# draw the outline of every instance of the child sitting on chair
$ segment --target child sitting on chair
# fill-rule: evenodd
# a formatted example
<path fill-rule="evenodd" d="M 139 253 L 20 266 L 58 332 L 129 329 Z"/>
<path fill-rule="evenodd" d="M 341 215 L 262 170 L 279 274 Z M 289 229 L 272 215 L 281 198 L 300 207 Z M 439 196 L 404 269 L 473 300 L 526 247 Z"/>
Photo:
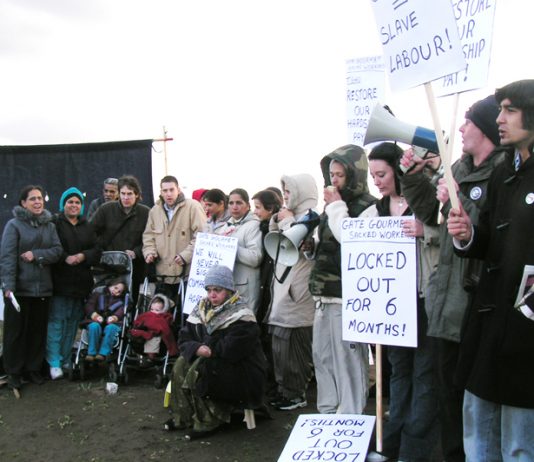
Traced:
<path fill-rule="evenodd" d="M 254 409 L 261 406 L 265 385 L 265 370 L 266 362 L 260 342 L 260 330 L 252 311 L 236 291 L 232 271 L 225 266 L 214 266 L 207 271 L 204 283 L 208 295 L 201 299 L 189 316 L 179 335 L 180 356 L 174 364 L 170 385 L 170 395 L 168 400 L 174 416 L 165 423 L 166 430 L 185 429 L 190 428 L 185 436 L 189 439 L 197 438 L 211 433 L 224 423 L 229 422 L 232 410 L 236 408 L 247 409 Z"/>
<path fill-rule="evenodd" d="M 149 311 L 141 314 L 134 320 L 133 327 L 130 332 L 133 341 L 144 341 L 143 351 L 151 361 L 159 355 L 162 339 L 170 356 L 176 356 L 178 353 L 177 343 L 172 330 L 173 316 L 169 311 L 173 304 L 169 298 L 162 294 L 156 294 L 150 302 Z"/>
<path fill-rule="evenodd" d="M 125 313 L 125 298 L 126 286 L 122 279 L 118 278 L 110 281 L 102 292 L 94 291 L 89 298 L 85 307 L 86 319 L 85 323 L 88 324 L 88 348 L 86 357 L 86 361 L 105 361 L 111 352 L 117 337 L 121 329 L 121 322 Z"/>

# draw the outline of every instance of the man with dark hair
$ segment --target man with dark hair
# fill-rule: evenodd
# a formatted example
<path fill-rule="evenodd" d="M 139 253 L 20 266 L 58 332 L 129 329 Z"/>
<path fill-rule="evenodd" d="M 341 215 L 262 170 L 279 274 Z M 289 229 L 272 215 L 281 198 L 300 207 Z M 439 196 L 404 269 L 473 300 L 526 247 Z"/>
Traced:
<path fill-rule="evenodd" d="M 90 220 L 95 213 L 99 206 L 106 202 L 118 200 L 119 195 L 118 182 L 118 178 L 110 178 L 104 179 L 103 188 L 103 196 L 95 199 L 90 203 L 87 214 L 87 220 Z"/>
<path fill-rule="evenodd" d="M 534 265 L 534 121 L 534 80 L 521 80 L 497 89 L 495 94 L 500 110 L 497 121 L 504 160 L 494 169 L 488 184 L 486 202 L 475 226 L 463 207 L 450 211 L 447 225 L 457 253 L 462 256 L 484 259 L 484 265 L 474 302 L 467 312 L 462 337 L 457 377 L 465 389 L 463 408 L 464 418 L 464 445 L 468 461 L 483 460 L 534 461 L 534 435 L 531 430 L 534 424 L 534 320 L 529 316 L 534 308 L 534 299 L 519 291 L 520 285 L 528 276 L 529 265 Z"/>
<path fill-rule="evenodd" d="M 425 306 L 428 317 L 427 335 L 434 338 L 434 366 L 436 374 L 440 413 L 443 459 L 452 462 L 464 462 L 462 409 L 463 401 L 463 389 L 454 385 L 454 373 L 458 358 L 462 320 L 480 273 L 480 262 L 460 258 L 453 253 L 452 240 L 443 221 L 439 230 L 440 253 L 437 267 L 429 278 Z M 480 210 L 486 199 L 487 184 L 492 171 L 503 158 L 503 154 L 494 148 L 500 143 L 496 120 L 499 110 L 495 97 L 491 95 L 471 105 L 465 114 L 465 119 L 459 130 L 462 135 L 462 157 L 452 165 L 452 170 L 459 200 L 473 221 L 477 221 Z M 400 163 L 408 168 L 413 161 L 416 165 L 400 178 L 402 191 L 415 216 L 427 226 L 438 224 L 440 201 L 443 205 L 441 212 L 445 218 L 450 208 L 448 190 L 444 178 L 437 182 L 424 172 L 424 167 L 431 159 L 423 160 L 407 150 Z"/>
<path fill-rule="evenodd" d="M 169 296 L 176 296 L 179 279 L 187 277 L 192 257 L 197 232 L 202 232 L 206 225 L 207 218 L 203 208 L 200 203 L 194 200 L 185 198 L 179 186 L 178 181 L 174 176 L 165 176 L 160 183 L 160 198 L 150 211 L 143 237 L 143 254 L 146 264 L 155 263 L 156 274 L 170 276 L 164 280 L 166 284 L 171 286 Z"/>

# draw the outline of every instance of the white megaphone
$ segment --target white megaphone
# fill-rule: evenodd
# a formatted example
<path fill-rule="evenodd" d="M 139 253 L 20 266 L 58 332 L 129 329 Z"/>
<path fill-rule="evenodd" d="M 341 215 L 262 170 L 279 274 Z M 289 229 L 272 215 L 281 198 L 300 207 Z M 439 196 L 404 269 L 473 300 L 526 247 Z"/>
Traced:
<path fill-rule="evenodd" d="M 364 140 L 364 145 L 372 142 L 393 140 L 402 142 L 423 148 L 435 153 L 439 153 L 439 150 L 435 133 L 433 130 L 426 128 L 412 125 L 398 120 L 378 103 L 373 110 L 369 119 L 368 126 Z"/>
<path fill-rule="evenodd" d="M 275 262 L 289 267 L 294 265 L 298 262 L 299 256 L 299 249 L 302 243 L 307 236 L 319 224 L 319 215 L 310 209 L 307 214 L 300 220 L 284 232 L 274 231 L 269 232 L 265 237 L 264 242 L 264 246 L 266 251 Z"/>

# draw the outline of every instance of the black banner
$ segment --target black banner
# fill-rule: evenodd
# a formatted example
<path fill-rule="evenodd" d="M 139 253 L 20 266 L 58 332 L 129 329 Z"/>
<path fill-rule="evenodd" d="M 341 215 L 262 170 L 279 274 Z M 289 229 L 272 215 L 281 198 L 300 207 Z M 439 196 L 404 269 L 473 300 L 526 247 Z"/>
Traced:
<path fill-rule="evenodd" d="M 151 150 L 152 152 L 152 140 L 75 144 L 24 146 L 0 146 L 0 229 L 3 230 L 4 225 L 12 216 L 12 208 L 18 204 L 19 191 L 28 184 L 41 185 L 46 191 L 48 200 L 45 207 L 52 213 L 58 212 L 60 195 L 70 187 L 75 186 L 86 194 L 85 213 L 92 200 L 102 195 L 103 180 L 109 177 L 117 178 L 126 174 L 133 175 L 139 180 L 143 193 L 143 203 L 151 207 L 153 202 Z"/>

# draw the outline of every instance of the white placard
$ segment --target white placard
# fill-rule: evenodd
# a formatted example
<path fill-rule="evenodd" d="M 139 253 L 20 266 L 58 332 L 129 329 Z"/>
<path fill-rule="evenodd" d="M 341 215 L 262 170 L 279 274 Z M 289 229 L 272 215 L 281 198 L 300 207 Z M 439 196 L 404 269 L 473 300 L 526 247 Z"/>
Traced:
<path fill-rule="evenodd" d="M 411 217 L 377 217 L 375 218 L 348 218 L 342 221 L 342 282 L 343 304 L 342 316 L 343 330 L 343 340 L 390 345 L 417 347 L 417 288 L 415 239 L 404 235 L 402 228 L 402 221 Z"/>
<path fill-rule="evenodd" d="M 346 414 L 309 414 L 299 416 L 295 424 L 278 462 L 309 461 L 331 461 L 364 462 L 367 452 L 375 421 L 375 416 Z"/>
<path fill-rule="evenodd" d="M 237 251 L 238 238 L 205 233 L 197 233 L 196 238 L 192 262 L 188 280 L 186 293 L 183 310 L 184 314 L 189 314 L 193 309 L 201 298 L 206 296 L 206 292 L 204 288 L 204 278 L 207 271 L 210 267 L 220 265 L 226 266 L 233 270 L 235 260 Z"/>
<path fill-rule="evenodd" d="M 433 85 L 434 91 L 437 96 L 441 96 L 485 87 L 487 83 L 489 65 L 490 61 L 496 0 L 472 1 L 452 0 L 453 10 L 458 27 L 463 54 L 467 64 L 465 68 L 457 72 L 445 76 L 437 80 Z"/>
<path fill-rule="evenodd" d="M 445 75 L 464 69 L 466 64 L 463 55 L 458 30 L 450 0 L 371 0 L 380 40 L 383 46 L 386 71 L 388 74 L 391 88 L 395 91 L 407 89 L 439 78 Z"/>
<path fill-rule="evenodd" d="M 379 101 L 385 101 L 385 76 L 383 60 L 382 56 L 371 56 L 347 60 L 346 64 L 347 74 L 346 78 L 347 86 L 347 119 L 348 143 L 363 146 L 366 133 L 371 112 Z"/>

